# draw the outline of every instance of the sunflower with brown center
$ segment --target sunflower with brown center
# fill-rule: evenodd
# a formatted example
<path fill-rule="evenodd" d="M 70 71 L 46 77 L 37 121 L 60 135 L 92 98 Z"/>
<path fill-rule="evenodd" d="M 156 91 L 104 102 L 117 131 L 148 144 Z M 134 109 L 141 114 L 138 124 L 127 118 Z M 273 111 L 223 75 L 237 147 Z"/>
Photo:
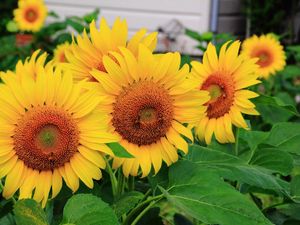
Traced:
<path fill-rule="evenodd" d="M 111 29 L 103 17 L 100 22 L 100 27 L 98 30 L 94 21 L 90 25 L 90 39 L 85 31 L 82 36 L 78 35 L 76 39 L 77 43 L 72 43 L 71 50 L 66 52 L 66 58 L 69 63 L 64 66 L 73 71 L 75 81 L 76 80 L 82 80 L 87 78 L 92 81 L 95 81 L 90 72 L 94 69 L 104 72 L 106 72 L 103 62 L 103 57 L 109 55 L 109 51 L 118 51 L 119 47 L 127 47 L 136 57 L 139 43 L 142 43 L 148 47 L 152 51 L 155 49 L 157 41 L 157 35 L 156 31 L 146 36 L 147 30 L 145 29 L 140 29 L 128 42 L 128 29 L 126 21 L 119 18 L 115 20 L 114 24 Z M 115 61 L 118 60 L 114 58 Z"/>
<path fill-rule="evenodd" d="M 103 56 L 103 64 L 107 73 L 97 70 L 91 72 L 92 76 L 100 83 L 96 83 L 100 96 L 106 98 L 106 103 L 101 105 L 101 109 L 105 114 L 110 115 L 110 120 L 109 124 L 112 134 L 117 134 L 121 139 L 120 144 L 135 158 L 121 158 L 115 157 L 113 161 L 113 167 L 116 168 L 122 166 L 125 177 L 129 175 L 137 176 L 140 167 L 142 172 L 143 177 L 148 175 L 153 165 L 156 174 L 159 170 L 163 160 L 168 166 L 178 160 L 177 148 L 187 154 L 188 150 L 188 145 L 182 135 L 193 141 L 193 136 L 190 130 L 181 123 L 190 123 L 194 124 L 198 123 L 202 119 L 198 115 L 203 115 L 206 110 L 205 103 L 209 100 L 208 91 L 197 91 L 196 84 L 185 78 L 189 73 L 189 68 L 187 64 L 180 69 L 180 57 L 179 53 L 170 53 L 161 55 L 161 57 L 155 57 L 147 47 L 140 45 L 137 59 L 131 51 L 125 48 L 120 48 L 121 53 L 115 52 L 110 53 L 116 60 L 108 56 Z"/>
<path fill-rule="evenodd" d="M 196 126 L 196 133 L 199 139 L 204 141 L 208 144 L 210 144 L 213 134 L 220 143 L 234 142 L 235 138 L 232 131 L 232 124 L 240 128 L 248 129 L 248 126 L 243 117 L 242 113 L 253 115 L 258 115 L 259 113 L 255 110 L 255 106 L 249 99 L 259 96 L 255 93 L 244 89 L 260 82 L 256 72 L 258 67 L 255 63 L 258 59 L 252 59 L 239 55 L 240 41 L 235 41 L 228 47 L 229 42 L 223 45 L 218 56 L 215 47 L 210 43 L 203 57 L 203 63 L 197 62 L 196 61 L 192 62 L 192 70 L 190 79 L 197 83 L 199 91 L 206 90 L 209 92 L 211 98 L 207 105 L 207 110 L 206 115 Z"/>
<path fill-rule="evenodd" d="M 242 53 L 251 58 L 258 58 L 257 64 L 259 65 L 258 74 L 262 77 L 266 79 L 271 75 L 274 75 L 278 71 L 282 70 L 285 65 L 285 54 L 282 46 L 279 41 L 276 40 L 275 37 L 269 34 L 270 35 L 263 35 L 259 37 L 255 35 L 252 37 L 245 40 L 242 45 Z"/>
<path fill-rule="evenodd" d="M 64 43 L 56 46 L 56 48 L 55 48 L 53 53 L 54 53 L 53 59 L 54 63 L 58 64 L 59 63 L 63 63 L 67 62 L 66 55 L 65 57 L 65 52 L 69 50 L 70 48 L 70 44 L 67 42 Z"/>
<path fill-rule="evenodd" d="M 95 91 L 87 91 L 82 88 L 83 83 L 74 84 L 70 73 L 65 72 L 63 77 L 60 70 L 51 68 L 47 70 L 40 66 L 38 74 L 30 76 L 9 71 L 0 75 L 4 83 L 0 85 L 0 101 L 1 105 L 0 114 L 0 179 L 5 178 L 5 182 L 3 190 L 3 197 L 10 198 L 19 189 L 19 199 L 33 197 L 36 201 L 41 202 L 45 207 L 49 194 L 53 198 L 58 194 L 62 186 L 62 180 L 74 192 L 78 189 L 80 180 L 91 189 L 93 186 L 93 179 L 99 180 L 102 176 L 99 168 L 106 168 L 102 153 L 112 154 L 111 150 L 104 143 L 118 141 L 118 137 L 108 132 L 102 122 L 108 119 L 106 115 L 94 112 L 101 99 Z M 31 64 L 24 64 L 28 71 L 32 69 Z"/>
<path fill-rule="evenodd" d="M 39 31 L 42 27 L 44 23 L 47 16 L 47 9 L 43 1 L 41 0 L 19 0 L 18 3 L 18 8 L 14 10 L 14 19 L 17 24 L 18 24 L 18 28 L 22 31 L 30 31 L 35 32 Z"/>

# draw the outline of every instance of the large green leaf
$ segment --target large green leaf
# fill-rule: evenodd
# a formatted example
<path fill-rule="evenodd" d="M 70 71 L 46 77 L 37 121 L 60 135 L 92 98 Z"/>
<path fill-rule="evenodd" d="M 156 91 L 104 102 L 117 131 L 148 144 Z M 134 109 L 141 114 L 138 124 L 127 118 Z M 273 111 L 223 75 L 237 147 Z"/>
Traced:
<path fill-rule="evenodd" d="M 252 158 L 250 163 L 256 165 L 272 170 L 272 171 L 280 173 L 284 175 L 289 175 L 291 172 L 293 168 L 293 159 L 291 155 L 286 152 L 279 150 L 275 148 L 259 148 L 255 153 Z"/>
<path fill-rule="evenodd" d="M 200 166 L 208 168 L 216 172 L 221 176 L 225 178 L 233 181 L 237 181 L 264 189 L 274 190 L 274 191 L 288 195 L 289 191 L 289 187 L 288 183 L 271 174 L 278 171 L 273 171 L 269 168 L 265 168 L 261 166 L 257 165 L 250 164 L 233 155 L 223 152 L 211 149 L 196 145 L 190 146 L 190 153 L 188 159 Z"/>
<path fill-rule="evenodd" d="M 78 194 L 70 198 L 66 204 L 64 208 L 63 215 L 63 223 L 66 224 L 87 225 L 94 225 L 98 224 L 105 225 L 110 225 L 114 224 L 115 225 L 119 224 L 117 217 L 107 203 L 104 202 L 99 198 L 90 194 Z"/>
<path fill-rule="evenodd" d="M 170 188 L 163 191 L 168 200 L 181 210 L 196 219 L 209 224 L 213 224 L 230 225 L 234 224 L 253 225 L 266 225 L 271 224 L 263 215 L 257 207 L 248 198 L 237 191 L 225 182 L 215 173 L 208 168 L 203 167 L 199 164 L 188 161 L 181 161 L 171 167 L 169 174 L 170 184 Z"/>
<path fill-rule="evenodd" d="M 299 114 L 296 108 L 292 105 L 287 104 L 285 103 L 280 99 L 276 97 L 272 97 L 264 95 L 260 95 L 260 96 L 252 100 L 254 104 L 255 104 L 257 109 L 261 114 L 261 115 L 265 122 L 272 124 L 279 122 L 285 122 L 289 120 L 293 115 L 299 116 Z"/>
<path fill-rule="evenodd" d="M 144 196 L 141 192 L 133 191 L 132 192 L 128 192 L 124 194 L 121 198 L 117 200 L 113 207 L 118 218 L 119 218 L 124 214 L 128 213 L 143 197 Z"/>
<path fill-rule="evenodd" d="M 38 203 L 31 199 L 24 199 L 26 200 L 21 200 L 16 203 L 14 207 L 15 220 L 17 225 L 48 225 L 48 221 L 47 220 L 46 215 L 43 210 Z"/>
<path fill-rule="evenodd" d="M 291 123 L 287 122 L 285 123 L 281 123 L 275 124 L 271 130 L 270 134 L 268 138 L 265 142 L 266 143 L 270 145 L 274 146 L 281 150 L 286 151 L 291 153 L 300 154 L 300 147 L 299 149 L 300 143 L 300 124 L 298 123 Z"/>
<path fill-rule="evenodd" d="M 293 178 L 291 182 L 291 194 L 294 201 L 300 203 L 300 175 L 298 175 L 294 177 Z"/>

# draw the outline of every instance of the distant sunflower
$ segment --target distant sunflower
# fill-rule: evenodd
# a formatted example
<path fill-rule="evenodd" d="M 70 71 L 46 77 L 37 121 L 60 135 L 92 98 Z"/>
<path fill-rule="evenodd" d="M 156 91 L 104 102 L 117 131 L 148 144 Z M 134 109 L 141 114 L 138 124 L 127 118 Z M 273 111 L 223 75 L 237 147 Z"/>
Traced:
<path fill-rule="evenodd" d="M 258 115 L 258 111 L 254 110 L 255 106 L 249 99 L 259 96 L 255 93 L 248 90 L 242 90 L 245 88 L 261 82 L 257 80 L 258 76 L 256 73 L 258 67 L 255 63 L 257 59 L 244 58 L 243 56 L 238 55 L 240 44 L 240 42 L 235 41 L 227 49 L 228 43 L 223 45 L 218 56 L 217 55 L 215 46 L 209 43 L 207 50 L 204 54 L 203 59 L 203 63 L 197 62 L 192 62 L 191 80 L 198 83 L 199 90 L 205 90 L 209 91 L 211 99 L 207 104 L 208 108 L 205 116 L 196 127 L 196 134 L 200 140 L 204 140 L 208 145 L 211 141 L 212 135 L 214 134 L 217 140 L 222 143 L 230 142 L 234 142 L 235 140 L 232 130 L 232 124 L 238 127 L 247 129 L 248 127 L 241 113 L 253 115 Z"/>
<path fill-rule="evenodd" d="M 35 32 L 39 31 L 42 27 L 44 23 L 47 16 L 47 10 L 46 6 L 42 0 L 19 0 L 18 3 L 18 8 L 14 10 L 14 19 L 18 25 L 19 29 L 22 31 L 30 31 Z"/>
<path fill-rule="evenodd" d="M 103 143 L 114 142 L 118 140 L 114 135 L 107 133 L 102 121 L 107 117 L 98 113 L 95 115 L 94 110 L 102 99 L 93 91 L 83 91 L 82 83 L 74 84 L 70 73 L 65 72 L 63 77 L 59 70 L 50 69 L 46 70 L 40 69 L 36 76 L 27 76 L 9 71 L 1 74 L 4 84 L 0 84 L 0 101 L 1 105 L 0 112 L 0 179 L 5 178 L 3 197 L 10 198 L 18 189 L 20 199 L 33 197 L 38 202 L 42 201 L 44 207 L 52 189 L 51 195 L 52 199 L 60 192 L 63 179 L 68 187 L 74 192 L 78 189 L 80 180 L 91 189 L 93 185 L 93 179 L 99 180 L 102 176 L 99 168 L 106 168 L 102 153 L 112 154 L 111 150 Z"/>
<path fill-rule="evenodd" d="M 66 64 L 67 68 L 73 71 L 75 80 L 81 80 L 86 78 L 93 80 L 92 76 L 90 72 L 94 69 L 105 72 L 105 69 L 103 65 L 103 56 L 108 55 L 110 51 L 118 51 L 118 47 L 127 47 L 136 56 L 139 43 L 145 44 L 149 49 L 153 51 L 156 46 L 157 40 L 157 34 L 156 32 L 146 35 L 146 29 L 140 29 L 127 43 L 128 37 L 128 31 L 127 24 L 125 20 L 121 21 L 119 17 L 116 19 L 111 29 L 109 27 L 105 19 L 103 17 L 100 22 L 100 26 L 99 30 L 97 29 L 94 20 L 90 25 L 90 39 L 85 31 L 82 36 L 76 36 L 77 44 L 73 43 L 70 51 L 65 55 L 69 63 L 70 64 Z"/>
<path fill-rule="evenodd" d="M 57 46 L 56 47 L 54 50 L 54 55 L 53 59 L 54 63 L 62 63 L 67 62 L 66 56 L 65 55 L 65 51 L 69 50 L 70 48 L 70 44 L 67 42 L 64 43 Z"/>
<path fill-rule="evenodd" d="M 153 165 L 156 174 L 161 167 L 162 161 L 169 165 L 177 161 L 178 157 L 177 152 L 177 148 L 187 154 L 188 150 L 188 144 L 182 135 L 193 141 L 193 136 L 190 130 L 181 123 L 190 123 L 194 124 L 199 123 L 201 117 L 197 117 L 206 111 L 205 103 L 209 100 L 208 92 L 197 90 L 195 84 L 186 78 L 189 72 L 189 67 L 186 65 L 180 69 L 180 57 L 179 53 L 174 53 L 162 54 L 161 57 L 155 57 L 147 47 L 140 45 L 137 60 L 131 51 L 126 48 L 120 48 L 121 54 L 116 52 L 111 52 L 111 54 L 116 60 L 106 56 L 103 57 L 103 65 L 107 73 L 98 70 L 94 70 L 90 73 L 99 83 L 94 84 L 99 86 L 98 90 L 101 97 L 105 97 L 107 103 L 101 105 L 101 109 L 106 115 L 110 115 L 110 120 L 109 125 L 113 133 L 118 135 L 121 139 L 120 144 L 135 158 L 121 158 L 115 157 L 113 161 L 113 167 L 117 168 L 122 165 L 124 176 L 130 175 L 137 176 L 140 167 L 141 168 L 143 178 L 148 175 Z"/>
<path fill-rule="evenodd" d="M 255 35 L 245 40 L 242 45 L 242 53 L 249 57 L 254 58 L 258 58 L 257 64 L 259 65 L 258 74 L 262 77 L 267 79 L 270 75 L 274 75 L 278 71 L 282 70 L 285 65 L 285 54 L 282 46 L 279 41 L 276 40 L 273 36 L 269 34 L 270 35 L 263 35 L 259 37 Z"/>

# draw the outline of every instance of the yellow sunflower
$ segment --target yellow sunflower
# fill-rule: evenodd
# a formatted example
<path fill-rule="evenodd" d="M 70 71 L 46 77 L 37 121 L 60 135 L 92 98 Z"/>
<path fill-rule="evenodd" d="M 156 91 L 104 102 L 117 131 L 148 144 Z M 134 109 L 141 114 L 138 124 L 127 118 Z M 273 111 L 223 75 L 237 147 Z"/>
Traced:
<path fill-rule="evenodd" d="M 64 43 L 57 46 L 56 47 L 54 50 L 54 55 L 53 59 L 54 63 L 62 63 L 67 62 L 66 56 L 65 55 L 65 51 L 69 50 L 70 48 L 70 44 L 67 42 Z"/>
<path fill-rule="evenodd" d="M 198 84 L 198 90 L 207 90 L 210 94 L 211 99 L 207 104 L 208 108 L 205 116 L 196 127 L 195 131 L 199 139 L 204 141 L 208 144 L 210 144 L 213 134 L 220 143 L 234 142 L 235 140 L 232 130 L 232 124 L 238 127 L 247 129 L 248 127 L 241 113 L 253 115 L 258 115 L 258 112 L 254 109 L 255 105 L 248 100 L 252 98 L 259 96 L 255 93 L 244 89 L 252 85 L 259 83 L 258 76 L 256 72 L 258 66 L 255 64 L 258 59 L 251 59 L 237 54 L 239 53 L 240 43 L 239 41 L 234 41 L 227 49 L 228 43 L 224 44 L 221 49 L 218 57 L 215 46 L 209 43 L 207 50 L 204 54 L 202 63 L 194 61 L 192 64 L 191 80 Z"/>
<path fill-rule="evenodd" d="M 39 31 L 42 27 L 44 23 L 47 16 L 47 10 L 46 6 L 42 0 L 19 0 L 18 4 L 18 8 L 14 10 L 14 19 L 18 25 L 19 29 L 22 31 L 30 31 L 35 32 Z"/>
<path fill-rule="evenodd" d="M 274 75 L 278 71 L 282 70 L 285 65 L 285 54 L 282 46 L 279 41 L 276 40 L 275 37 L 269 34 L 270 35 L 263 35 L 259 37 L 255 35 L 245 40 L 242 45 L 242 53 L 249 57 L 254 58 L 258 58 L 257 64 L 259 65 L 258 73 L 262 77 L 267 79 L 270 75 Z"/>
<path fill-rule="evenodd" d="M 95 86 L 98 86 L 99 95 L 106 98 L 106 103 L 101 105 L 101 109 L 103 113 L 110 116 L 109 123 L 112 134 L 117 134 L 121 140 L 120 143 L 134 158 L 121 158 L 115 157 L 113 161 L 113 169 L 122 166 L 125 177 L 129 175 L 137 176 L 140 167 L 141 169 L 143 178 L 148 175 L 153 165 L 155 173 L 159 171 L 163 160 L 168 166 L 178 160 L 177 149 L 187 153 L 188 151 L 188 145 L 182 135 L 193 141 L 193 136 L 190 130 L 181 123 L 189 123 L 194 124 L 199 123 L 200 119 L 199 114 L 204 114 L 207 107 L 203 106 L 209 99 L 208 91 L 201 91 L 197 90 L 195 84 L 186 78 L 189 72 L 189 66 L 186 65 L 179 69 L 180 63 L 180 57 L 179 53 L 173 53 L 163 54 L 159 57 L 155 57 L 147 47 L 140 44 L 136 58 L 132 52 L 126 48 L 121 47 L 119 52 L 110 52 L 114 59 L 108 56 L 103 56 L 103 65 L 107 73 L 99 70 L 94 70 L 90 73 L 99 83 L 94 82 Z"/>
<path fill-rule="evenodd" d="M 44 71 L 41 67 L 35 77 L 9 71 L 1 74 L 4 84 L 0 84 L 0 101 L 1 105 L 0 114 L 0 179 L 5 178 L 5 182 L 3 190 L 3 197 L 10 198 L 19 189 L 19 199 L 28 198 L 33 198 L 45 206 L 49 195 L 53 198 L 58 194 L 61 189 L 63 180 L 70 189 L 74 192 L 78 189 L 80 180 L 91 189 L 93 185 L 93 179 L 99 180 L 102 176 L 100 168 L 106 168 L 102 153 L 112 154 L 111 150 L 104 143 L 118 141 L 117 136 L 107 132 L 103 122 L 108 119 L 106 115 L 96 114 L 94 110 L 100 102 L 101 98 L 96 91 L 87 91 L 82 88 L 83 82 L 74 84 L 70 73 L 65 72 L 63 77 L 60 70 L 52 68 Z"/>
<path fill-rule="evenodd" d="M 69 63 L 70 64 L 65 64 L 67 68 L 73 71 L 75 81 L 76 80 L 81 80 L 87 78 L 93 81 L 93 78 L 90 72 L 95 69 L 105 72 L 105 69 L 103 65 L 103 57 L 109 54 L 110 51 L 118 51 L 118 47 L 127 47 L 135 55 L 137 54 L 138 44 L 141 43 L 145 44 L 147 47 L 153 51 L 156 46 L 157 40 L 157 34 L 156 32 L 146 35 L 146 29 L 140 29 L 127 43 L 128 37 L 128 30 L 126 21 L 119 18 L 116 19 L 111 29 L 109 27 L 105 19 L 103 17 L 100 22 L 100 26 L 99 31 L 96 27 L 95 21 L 90 24 L 90 39 L 85 31 L 82 36 L 77 36 L 77 44 L 73 43 L 71 47 L 71 51 L 67 51 L 66 57 Z"/>

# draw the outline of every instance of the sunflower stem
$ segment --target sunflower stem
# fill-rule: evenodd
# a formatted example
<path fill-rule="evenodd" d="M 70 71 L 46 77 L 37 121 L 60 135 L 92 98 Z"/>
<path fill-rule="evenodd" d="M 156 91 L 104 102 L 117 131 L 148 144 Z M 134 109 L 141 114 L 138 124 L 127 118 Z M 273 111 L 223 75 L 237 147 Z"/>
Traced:
<path fill-rule="evenodd" d="M 238 156 L 238 154 L 239 148 L 238 150 L 239 146 L 239 128 L 236 129 L 235 138 L 235 155 Z"/>
<path fill-rule="evenodd" d="M 119 170 L 118 173 L 117 189 L 117 193 L 116 198 L 120 197 L 123 194 L 125 186 L 125 178 L 122 172 L 122 171 Z"/>
<path fill-rule="evenodd" d="M 140 211 L 143 207 L 149 203 L 151 203 L 136 217 L 135 222 L 135 225 L 141 217 L 157 202 L 163 198 L 163 194 L 160 195 L 151 197 L 148 198 L 144 201 L 140 203 L 134 208 L 131 211 L 127 216 L 123 223 L 123 225 L 129 225 L 131 220 L 136 213 Z M 138 216 L 140 218 L 137 220 Z M 134 223 L 131 223 L 131 225 L 134 224 Z M 151 205 L 150 207 L 148 206 Z M 146 211 L 144 210 L 147 209 Z"/>
<path fill-rule="evenodd" d="M 143 211 L 142 209 L 142 211 L 134 220 L 131 224 L 132 225 L 136 225 L 138 221 L 143 217 L 141 216 L 144 216 L 149 209 L 157 202 L 160 200 L 155 200 L 157 201 L 152 201 L 146 208 L 145 207 Z"/>
<path fill-rule="evenodd" d="M 112 191 L 114 198 L 116 198 L 118 189 L 118 182 L 114 173 L 112 170 L 111 166 L 107 158 L 105 156 L 104 158 L 106 162 L 106 166 L 107 165 L 106 169 L 110 177 L 112 187 Z"/>
<path fill-rule="evenodd" d="M 133 191 L 135 187 L 135 177 L 133 176 L 129 176 L 128 181 L 128 189 L 129 191 Z"/>

